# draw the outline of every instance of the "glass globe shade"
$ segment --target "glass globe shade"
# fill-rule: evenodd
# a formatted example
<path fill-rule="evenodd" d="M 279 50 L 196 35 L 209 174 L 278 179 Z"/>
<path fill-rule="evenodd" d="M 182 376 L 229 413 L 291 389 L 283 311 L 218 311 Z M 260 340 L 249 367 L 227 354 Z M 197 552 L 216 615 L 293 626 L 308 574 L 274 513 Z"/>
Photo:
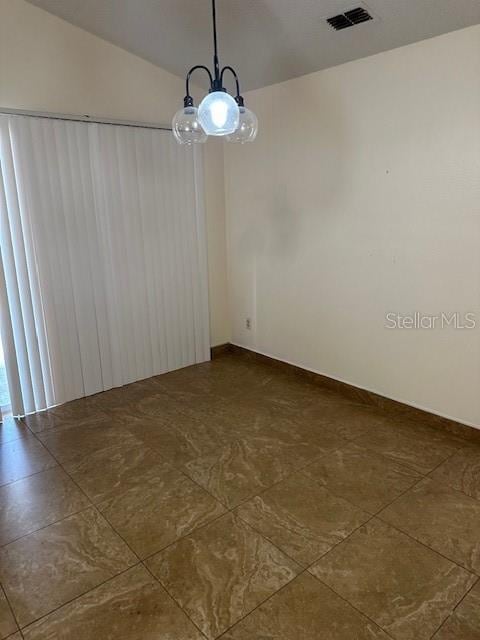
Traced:
<path fill-rule="evenodd" d="M 239 116 L 239 124 L 237 128 L 233 133 L 226 136 L 227 142 L 236 142 L 241 143 L 252 142 L 256 137 L 258 130 L 258 121 L 256 115 L 250 110 L 243 106 L 239 106 L 240 115 Z"/>
<path fill-rule="evenodd" d="M 237 129 L 239 121 L 239 108 L 233 97 L 223 91 L 215 91 L 208 94 L 202 101 L 199 106 L 198 113 L 198 118 L 201 125 L 204 130 L 208 135 L 221 136 L 232 133 Z"/>
<path fill-rule="evenodd" d="M 207 135 L 201 126 L 198 120 L 198 109 L 192 106 L 188 106 L 181 109 L 176 113 L 172 121 L 172 129 L 175 139 L 181 144 L 185 144 L 190 145 L 196 143 L 204 143 L 207 139 Z"/>

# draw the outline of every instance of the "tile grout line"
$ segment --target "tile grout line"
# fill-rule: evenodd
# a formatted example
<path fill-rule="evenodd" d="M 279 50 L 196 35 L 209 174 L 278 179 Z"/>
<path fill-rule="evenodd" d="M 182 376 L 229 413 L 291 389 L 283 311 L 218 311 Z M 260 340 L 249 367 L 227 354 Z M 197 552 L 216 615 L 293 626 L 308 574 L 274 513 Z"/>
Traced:
<path fill-rule="evenodd" d="M 369 523 L 378 517 L 378 513 L 389 506 L 399 498 L 409 491 L 424 479 L 423 475 L 412 485 L 373 515 L 367 520 L 353 530 L 344 538 L 333 546 L 308 566 L 305 570 L 311 575 L 329 588 L 334 593 L 341 598 L 360 613 L 370 620 L 390 637 L 393 637 L 386 630 L 354 605 L 350 600 L 340 594 L 329 585 L 314 574 L 310 570 L 313 566 L 328 555 L 331 551 L 345 542 L 356 532 L 361 528 Z M 426 547 L 432 551 L 435 550 Z M 392 526 L 387 523 L 388 526 Z"/>
<path fill-rule="evenodd" d="M 4 594 L 6 602 L 11 614 L 15 624 L 17 628 L 17 630 L 20 630 L 20 626 L 16 615 L 11 604 L 5 589 L 2 583 L 0 583 L 0 592 Z M 15 631 L 10 635 L 13 635 L 17 632 Z M 7 636 L 7 640 L 8 638 L 10 636 Z"/>
<path fill-rule="evenodd" d="M 333 592 L 358 611 L 369 619 L 371 619 L 346 598 L 339 593 L 329 585 L 310 571 L 311 567 L 325 557 L 338 546 L 342 544 L 363 526 L 365 526 L 373 520 L 378 519 L 385 524 L 410 538 L 411 540 L 420 544 L 429 550 L 441 556 L 448 561 L 454 564 L 471 575 L 478 577 L 472 572 L 467 570 L 454 561 L 444 556 L 437 551 L 431 548 L 410 536 L 400 529 L 378 517 L 378 514 L 389 506 L 398 499 L 407 493 L 426 478 L 420 477 L 415 483 L 369 518 L 368 520 L 360 525 L 343 539 L 316 560 L 309 565 L 306 570 L 315 578 L 328 587 Z M 479 578 L 474 583 L 465 593 L 452 610 L 452 613 L 460 603 L 477 583 Z M 375 624 L 391 637 L 387 630 L 373 620 Z M 442 621 L 442 625 L 448 618 L 451 614 Z M 435 632 L 437 634 L 438 628 Z"/>
<path fill-rule="evenodd" d="M 147 562 L 157 555 L 164 552 L 168 549 L 176 544 L 216 522 L 220 519 L 230 514 L 230 511 L 225 511 L 224 513 L 220 514 L 211 520 L 207 521 L 191 531 L 176 539 L 154 552 L 144 557 L 140 562 Z"/>
<path fill-rule="evenodd" d="M 446 463 L 460 452 L 461 448 L 453 452 L 427 472 L 422 472 L 403 462 L 398 461 L 388 457 L 381 453 L 363 445 L 358 444 L 355 439 L 351 439 L 347 442 L 354 444 L 358 447 L 364 449 L 371 454 L 378 456 L 387 462 L 397 464 L 407 470 L 416 473 L 421 476 L 420 480 L 428 478 L 433 480 L 434 479 L 429 477 L 440 467 Z M 459 489 L 448 482 L 443 480 L 439 480 L 439 483 L 459 492 L 472 499 L 480 502 L 480 499 L 478 499 L 465 492 L 463 489 Z M 405 491 L 407 491 L 418 483 L 416 482 Z M 390 502 L 382 508 L 382 509 L 391 504 Z M 396 500 L 396 497 L 392 502 Z"/>
<path fill-rule="evenodd" d="M 455 560 L 446 556 L 441 552 L 414 537 L 410 533 L 391 523 L 381 517 L 381 513 L 406 494 L 413 490 L 418 484 L 426 479 L 431 480 L 431 479 L 428 475 L 422 478 L 421 478 L 405 491 L 379 510 L 375 515 L 380 521 L 395 529 L 408 537 L 413 541 L 418 543 L 442 557 L 446 560 L 454 564 L 463 570 L 476 577 L 479 578 L 479 574 L 472 570 L 465 567 Z M 429 473 L 432 473 L 439 467 L 444 464 L 445 460 L 432 469 Z M 446 486 L 450 488 L 450 484 Z M 456 454 L 452 454 L 451 457 Z"/>
<path fill-rule="evenodd" d="M 18 482 L 28 479 L 45 472 L 56 468 L 60 466 L 55 460 L 56 463 L 50 467 L 45 468 L 17 479 L 0 485 L 0 491 L 5 487 L 9 486 Z M 46 451 L 51 455 L 49 450 Z"/>
<path fill-rule="evenodd" d="M 293 562 L 302 570 L 285 584 L 261 602 L 253 609 L 239 619 L 227 629 L 221 633 L 221 636 L 216 636 L 217 639 L 222 636 L 230 629 L 251 614 L 256 609 L 286 586 L 295 580 L 298 576 L 303 574 L 307 569 L 300 564 L 274 543 L 267 537 L 256 529 L 249 523 L 235 513 L 235 510 L 244 503 L 259 495 L 258 493 L 247 498 L 242 502 L 235 506 L 230 508 L 219 501 L 227 510 L 227 511 L 217 517 L 198 527 L 161 549 L 146 557 L 142 562 L 147 569 L 151 573 L 149 568 L 145 563 L 152 558 L 178 543 L 187 537 L 197 533 L 200 530 L 229 514 L 240 519 L 245 524 L 261 537 L 277 549 L 283 555 Z M 169 596 L 193 623 L 198 628 L 196 624 L 193 620 L 169 591 L 167 586 L 162 583 L 154 574 L 152 574 Z M 284 481 L 285 477 L 273 485 L 264 489 L 261 493 Z M 293 470 L 287 477 L 290 477 L 301 470 Z M 202 485 L 198 485 L 203 489 Z M 328 452 L 323 455 L 328 455 Z"/>
<path fill-rule="evenodd" d="M 49 615 L 63 606 L 70 603 L 93 590 L 112 579 L 118 576 L 141 563 L 143 563 L 137 554 L 113 526 L 110 522 L 99 510 L 86 493 L 55 456 L 46 445 L 43 445 L 58 465 L 70 479 L 77 488 L 86 498 L 90 504 L 76 513 L 80 513 L 88 509 L 94 509 L 107 524 L 110 528 L 123 542 L 137 560 L 137 562 L 121 572 L 117 573 L 101 583 L 76 596 L 43 616 L 37 620 L 41 619 Z M 47 525 L 41 529 L 43 529 L 62 521 L 76 514 L 70 514 L 70 515 Z M 24 537 L 36 532 L 31 532 L 21 537 Z M 33 624 L 34 621 L 28 624 Z M 18 625 L 20 630 L 22 628 Z M 37 438 L 40 443 L 41 441 Z"/>
<path fill-rule="evenodd" d="M 393 640 L 397 640 L 388 631 L 373 619 L 369 617 L 366 613 L 360 610 L 357 606 L 352 603 L 346 598 L 333 589 L 332 587 L 312 573 L 307 569 L 308 573 L 315 579 L 319 581 L 320 583 L 326 587 L 334 594 L 359 613 L 359 614 L 367 619 L 390 638 Z"/>
<path fill-rule="evenodd" d="M 33 436 L 44 446 L 60 468 L 65 472 L 70 479 L 84 496 L 86 497 L 90 504 L 88 507 L 76 513 L 79 513 L 87 509 L 94 508 L 107 523 L 110 527 L 119 537 L 124 543 L 127 547 L 138 560 L 138 562 L 119 573 L 118 573 L 99 584 L 71 599 L 62 604 L 58 607 L 51 611 L 47 613 L 43 616 L 23 627 L 24 629 L 31 624 L 45 618 L 64 606 L 73 602 L 79 598 L 94 590 L 104 584 L 133 568 L 137 566 L 141 565 L 152 575 L 145 563 L 148 558 L 153 556 L 161 551 L 156 551 L 152 556 L 148 556 L 144 561 L 138 555 L 130 546 L 111 523 L 98 509 L 95 504 L 65 468 L 63 465 L 50 450 L 37 436 L 37 434 L 33 433 Z M 158 580 L 154 575 L 155 579 L 167 593 L 169 598 L 171 598 L 180 608 L 183 611 L 179 604 L 173 599 L 171 595 L 168 591 Z M 74 514 L 69 514 L 71 515 L 49 524 L 45 528 L 52 525 L 62 521 Z M 185 612 L 184 612 L 187 617 L 197 629 L 197 626 Z M 215 520 L 226 514 L 224 513 L 219 515 Z M 210 523 L 214 520 L 205 523 L 205 526 Z M 17 622 L 18 629 L 22 630 L 21 629 Z M 29 533 L 24 535 L 29 535 L 34 532 Z M 170 467 L 175 468 L 171 464 Z M 173 545 L 177 540 L 172 543 Z M 49 431 L 55 431 L 54 429 Z"/>
<path fill-rule="evenodd" d="M 392 504 L 398 499 L 411 490 L 418 484 L 424 480 L 440 466 L 456 454 L 458 452 L 454 452 L 443 460 L 426 474 L 423 474 L 413 469 L 420 477 L 411 485 L 400 494 L 396 496 L 390 501 L 373 514 L 337 494 L 332 493 L 325 487 L 328 493 L 344 500 L 354 507 L 361 510 L 370 515 L 368 519 L 353 530 L 344 538 L 333 546 L 326 552 L 320 556 L 306 567 L 304 567 L 295 560 L 273 542 L 266 536 L 249 523 L 244 520 L 241 516 L 236 516 L 249 526 L 259 535 L 265 539 L 284 555 L 301 567 L 302 571 L 285 585 L 275 592 L 251 611 L 237 621 L 225 631 L 219 637 L 223 636 L 230 629 L 250 615 L 257 608 L 263 604 L 272 597 L 305 572 L 318 580 L 365 618 L 369 620 L 390 637 L 393 638 L 387 631 L 347 599 L 337 592 L 331 587 L 309 571 L 310 568 L 321 559 L 327 555 L 336 547 L 340 545 L 363 526 L 367 524 L 372 520 L 378 517 L 378 514 Z M 231 514 L 242 505 L 281 483 L 296 473 L 303 473 L 306 468 L 314 464 L 320 459 L 337 451 L 341 446 L 320 456 L 303 467 L 296 470 L 276 483 L 264 489 L 259 493 L 251 496 L 229 510 Z M 367 448 L 363 447 L 372 453 L 379 455 L 388 462 L 392 462 L 389 458 Z M 382 522 L 406 535 L 403 531 L 379 518 Z M 448 561 L 452 562 L 464 570 L 466 569 L 450 559 L 443 556 Z M 470 590 L 476 583 L 468 590 L 464 595 L 456 606 L 460 603 Z M 437 554 L 439 552 L 425 545 L 422 545 Z M 397 463 L 411 471 L 413 468 Z M 420 542 L 409 536 L 414 542 Z"/>
<path fill-rule="evenodd" d="M 37 533 L 49 527 L 62 522 L 69 518 L 79 514 L 87 510 L 96 507 L 92 503 L 78 510 L 60 518 L 50 523 L 37 528 L 30 531 L 1 545 L 0 546 L 0 550 L 4 549 L 10 545 L 19 541 L 35 533 Z"/>
<path fill-rule="evenodd" d="M 351 536 L 356 531 L 363 526 L 369 523 L 372 519 L 376 518 L 385 524 L 410 538 L 411 540 L 420 544 L 424 547 L 444 558 L 446 560 L 456 565 L 461 569 L 474 576 L 479 577 L 476 573 L 464 567 L 454 560 L 445 556 L 437 550 L 416 539 L 407 532 L 381 518 L 381 512 L 412 490 L 421 482 L 425 480 L 428 476 L 422 476 L 409 487 L 391 501 L 383 506 L 377 511 L 366 521 L 349 534 L 346 538 L 337 543 L 329 550 L 315 561 L 316 562 L 328 554 L 337 546 L 341 544 Z M 431 473 L 444 463 L 444 460 L 431 470 Z M 350 502 L 351 506 L 356 506 L 355 504 Z M 369 512 L 365 510 L 367 514 Z"/>
<path fill-rule="evenodd" d="M 313 460 L 308 461 L 302 466 L 289 469 L 288 472 L 277 481 L 272 484 L 262 488 L 259 492 L 250 495 L 243 499 L 233 507 L 228 507 L 231 512 L 257 497 L 274 488 L 298 473 L 302 473 L 309 466 L 334 452 L 339 449 L 337 448 L 321 454 Z"/>
<path fill-rule="evenodd" d="M 306 572 L 304 568 L 300 573 L 296 575 L 290 580 L 283 585 L 281 587 L 258 604 L 250 611 L 237 620 L 220 634 L 213 639 L 218 640 L 240 623 L 247 618 L 251 616 L 254 612 L 265 604 L 271 599 L 285 589 Z"/>
<path fill-rule="evenodd" d="M 352 603 L 348 599 L 334 591 L 329 585 L 325 583 L 310 572 L 310 568 L 326 555 L 334 548 L 338 546 L 359 529 L 377 516 L 369 514 L 370 517 L 352 530 L 347 536 L 333 545 L 329 550 L 322 554 L 306 566 L 302 565 L 283 550 L 262 533 L 257 530 L 254 526 L 247 522 L 240 516 L 238 517 L 260 535 L 267 540 L 283 554 L 301 567 L 302 571 L 298 574 L 283 587 L 280 590 L 292 582 L 305 573 L 316 579 L 331 590 L 336 595 L 363 616 L 369 620 L 390 637 L 391 637 L 380 625 L 359 609 Z M 278 591 L 267 598 L 269 599 L 278 593 Z M 246 614 L 245 618 L 251 614 Z"/>
<path fill-rule="evenodd" d="M 118 573 L 104 580 L 97 585 L 85 591 L 74 597 L 69 599 L 41 616 L 29 622 L 25 625 L 21 627 L 19 625 L 19 630 L 22 632 L 26 630 L 33 625 L 38 623 L 52 615 L 64 607 L 71 604 L 84 596 L 133 569 L 141 565 L 141 560 L 133 565 L 130 566 Z M 8 640 L 8 638 L 4 640 Z"/>
<path fill-rule="evenodd" d="M 434 640 L 435 635 L 444 627 L 453 615 L 457 609 L 468 595 L 476 586 L 480 584 L 480 578 L 478 578 L 462 597 L 449 614 L 441 623 L 431 636 L 429 640 Z"/>
<path fill-rule="evenodd" d="M 390 527 L 396 530 L 406 536 L 411 540 L 419 544 L 425 548 L 433 552 L 449 562 L 455 565 L 462 570 L 466 572 L 472 576 L 478 579 L 480 575 L 471 569 L 469 569 L 462 565 L 457 561 L 444 555 L 443 553 L 431 547 L 425 543 L 418 539 L 412 536 L 411 534 L 395 525 L 382 518 L 378 513 L 375 517 L 380 521 Z"/>
<path fill-rule="evenodd" d="M 119 537 L 121 539 L 137 560 L 141 562 L 141 559 L 138 555 L 130 546 L 126 541 L 113 526 L 110 522 L 102 513 L 88 495 L 77 482 L 73 477 L 51 451 L 46 447 L 50 454 L 57 462 L 60 467 L 68 477 L 69 477 L 71 481 L 77 488 L 86 498 L 89 502 L 90 506 L 86 508 L 93 508 L 100 516 Z M 80 510 L 84 511 L 85 509 Z"/>
<path fill-rule="evenodd" d="M 203 636 L 209 640 L 207 635 L 201 630 L 191 617 L 184 609 L 181 605 L 172 595 L 163 583 L 159 579 L 150 569 L 145 562 L 147 561 L 141 561 L 141 563 L 144 568 L 149 574 L 159 585 L 165 592 L 174 605 L 181 611 L 192 624 L 201 634 Z"/>
<path fill-rule="evenodd" d="M 371 522 L 377 515 L 372 515 L 368 520 L 357 527 L 341 541 L 336 544 L 330 549 L 307 567 L 306 570 L 310 575 L 332 591 L 336 595 L 358 612 L 373 623 L 391 638 L 395 640 L 386 629 L 372 619 L 344 596 L 336 591 L 334 588 L 310 571 L 311 568 L 322 559 L 326 557 L 331 551 L 342 544 L 362 527 Z"/>

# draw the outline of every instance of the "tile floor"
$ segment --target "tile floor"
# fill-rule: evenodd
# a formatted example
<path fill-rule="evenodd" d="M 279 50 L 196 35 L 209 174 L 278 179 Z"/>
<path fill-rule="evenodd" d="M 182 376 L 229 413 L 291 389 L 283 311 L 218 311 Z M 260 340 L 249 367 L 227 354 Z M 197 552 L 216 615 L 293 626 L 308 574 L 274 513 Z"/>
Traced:
<path fill-rule="evenodd" d="M 480 640 L 480 445 L 347 399 L 244 354 L 226 354 L 210 363 L 194 366 L 64 405 L 18 422 L 6 420 L 0 432 L 0 640 L 201 640 L 221 637 L 225 640 L 428 640 Z"/>

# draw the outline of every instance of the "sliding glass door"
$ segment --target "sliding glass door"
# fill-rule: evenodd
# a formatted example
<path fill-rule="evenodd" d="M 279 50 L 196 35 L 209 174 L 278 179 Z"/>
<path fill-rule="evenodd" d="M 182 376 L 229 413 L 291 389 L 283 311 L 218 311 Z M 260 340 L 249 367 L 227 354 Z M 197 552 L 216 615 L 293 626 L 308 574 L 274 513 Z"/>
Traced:
<path fill-rule="evenodd" d="M 7 360 L 14 413 L 26 413 L 208 359 L 209 347 L 206 247 L 200 159 L 189 149 L 176 145 L 168 131 L 20 116 L 0 116 L 0 246 L 4 276 L 0 281 L 0 292 L 8 307 L 2 314 L 2 333 L 5 351 L 16 356 Z"/>

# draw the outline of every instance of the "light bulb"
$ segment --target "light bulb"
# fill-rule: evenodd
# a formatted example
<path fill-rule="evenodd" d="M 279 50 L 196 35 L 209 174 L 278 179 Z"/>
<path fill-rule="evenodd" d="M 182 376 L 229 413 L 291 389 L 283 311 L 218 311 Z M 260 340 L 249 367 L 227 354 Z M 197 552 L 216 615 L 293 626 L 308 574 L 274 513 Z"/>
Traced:
<path fill-rule="evenodd" d="M 207 139 L 207 135 L 201 126 L 198 120 L 198 110 L 192 106 L 188 106 L 179 110 L 175 115 L 172 122 L 172 129 L 175 139 L 181 144 L 185 144 L 189 145 L 197 143 L 204 143 Z"/>
<path fill-rule="evenodd" d="M 226 140 L 229 142 L 236 142 L 241 143 L 252 142 L 256 137 L 258 130 L 258 121 L 256 115 L 250 110 L 243 106 L 239 106 L 240 115 L 239 116 L 239 124 L 237 128 L 233 133 L 226 136 Z"/>
<path fill-rule="evenodd" d="M 199 106 L 198 113 L 198 119 L 203 129 L 208 135 L 221 136 L 232 133 L 237 129 L 239 121 L 239 109 L 237 104 L 233 98 L 227 93 L 223 91 L 215 91 L 208 94 L 202 101 Z"/>

